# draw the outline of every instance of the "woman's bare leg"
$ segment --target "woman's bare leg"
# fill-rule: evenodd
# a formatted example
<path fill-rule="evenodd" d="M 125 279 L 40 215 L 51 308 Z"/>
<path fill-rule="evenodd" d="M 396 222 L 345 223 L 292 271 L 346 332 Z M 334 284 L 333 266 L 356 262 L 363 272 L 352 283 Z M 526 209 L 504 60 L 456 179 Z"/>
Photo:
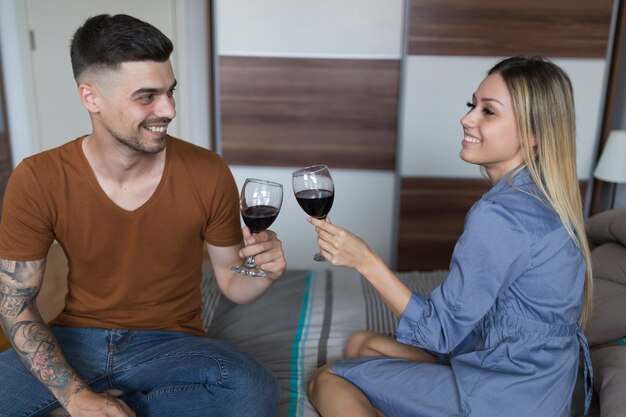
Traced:
<path fill-rule="evenodd" d="M 347 416 L 356 417 L 384 417 L 384 415 L 375 409 L 364 394 L 355 386 L 345 379 L 335 374 L 330 365 L 326 365 L 317 370 L 309 384 L 308 390 L 309 398 L 312 404 L 322 417 L 343 417 Z"/>
<path fill-rule="evenodd" d="M 326 365 L 316 371 L 309 385 L 308 394 L 312 404 L 322 417 L 342 417 L 347 415 L 357 417 L 385 417 L 383 413 L 373 407 L 366 396 L 355 386 L 345 379 L 335 374 L 330 365 Z M 368 331 L 362 331 L 353 334 L 347 342 L 345 356 L 349 358 L 381 356 L 416 361 L 437 363 L 437 359 L 432 355 L 418 348 L 398 342 L 390 336 Z"/>
<path fill-rule="evenodd" d="M 371 357 L 375 357 L 379 356 L 402 359 L 412 361 L 438 363 L 437 359 L 432 355 L 418 348 L 396 341 L 393 337 L 369 331 L 361 331 L 353 334 L 346 343 L 345 354 L 346 358 Z"/>

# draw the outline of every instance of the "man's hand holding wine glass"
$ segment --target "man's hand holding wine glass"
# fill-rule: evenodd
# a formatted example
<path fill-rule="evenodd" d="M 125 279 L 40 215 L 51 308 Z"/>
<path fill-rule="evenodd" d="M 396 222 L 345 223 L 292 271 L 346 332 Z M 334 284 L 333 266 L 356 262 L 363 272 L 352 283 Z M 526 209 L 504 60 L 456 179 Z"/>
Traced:
<path fill-rule="evenodd" d="M 267 274 L 264 269 L 258 267 L 257 264 L 268 264 L 270 272 L 277 272 L 270 269 L 279 266 L 271 263 L 277 261 L 274 257 L 282 258 L 282 253 L 280 243 L 273 232 L 265 231 L 272 224 L 278 215 L 282 204 L 283 194 L 283 189 L 280 183 L 254 178 L 247 178 L 241 190 L 240 203 L 241 215 L 246 226 L 244 230 L 244 237 L 247 245 L 255 245 L 240 249 L 240 257 L 246 257 L 245 262 L 241 265 L 232 266 L 231 270 L 241 275 L 265 278 Z M 283 271 L 271 275 L 275 278 L 280 275 Z"/>
<path fill-rule="evenodd" d="M 286 268 L 286 264 L 282 249 L 282 244 L 274 231 L 268 230 L 253 234 L 247 226 L 242 229 L 246 246 L 240 250 L 239 255 L 242 258 L 252 257 L 257 268 L 265 272 L 268 279 L 273 280 L 281 276 Z"/>

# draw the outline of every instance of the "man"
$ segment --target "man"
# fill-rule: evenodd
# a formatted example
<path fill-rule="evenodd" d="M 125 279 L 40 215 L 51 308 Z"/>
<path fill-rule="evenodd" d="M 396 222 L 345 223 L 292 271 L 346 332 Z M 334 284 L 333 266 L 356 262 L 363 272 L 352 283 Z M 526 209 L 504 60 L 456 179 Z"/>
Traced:
<path fill-rule="evenodd" d="M 61 406 L 73 417 L 100 416 L 269 416 L 277 414 L 278 386 L 270 370 L 231 344 L 205 337 L 200 317 L 202 244 L 206 243 L 219 288 L 232 302 L 247 303 L 262 295 L 284 271 L 286 264 L 280 241 L 271 230 L 252 236 L 247 228 L 240 230 L 237 187 L 225 163 L 214 153 L 167 135 L 167 126 L 176 115 L 173 94 L 176 83 L 169 57 L 173 48 L 170 40 L 155 27 L 127 15 L 100 15 L 88 19 L 72 38 L 71 57 L 80 100 L 90 114 L 93 132 L 50 151 L 25 159 L 15 170 L 6 191 L 0 234 L 0 322 L 14 348 L 0 354 L 0 416 L 41 416 Z M 54 239 L 65 249 L 69 265 L 69 290 L 64 311 L 48 325 L 42 321 L 35 302 L 43 279 L 47 252 Z M 267 272 L 267 279 L 237 276 L 229 269 L 247 256 L 254 256 L 257 264 Z"/>

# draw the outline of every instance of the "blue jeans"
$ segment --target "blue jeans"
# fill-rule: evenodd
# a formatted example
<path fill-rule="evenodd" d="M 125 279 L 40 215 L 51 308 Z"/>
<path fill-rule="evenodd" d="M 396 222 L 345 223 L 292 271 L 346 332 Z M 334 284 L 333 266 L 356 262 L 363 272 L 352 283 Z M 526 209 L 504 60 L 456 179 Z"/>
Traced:
<path fill-rule="evenodd" d="M 96 393 L 113 389 L 124 391 L 121 397 L 140 417 L 251 416 L 259 417 L 276 416 L 280 389 L 275 377 L 265 366 L 244 351 L 224 341 L 177 332 L 144 330 L 112 330 L 60 327 L 54 327 L 53 331 L 69 363 Z M 13 349 L 0 353 L 0 417 L 28 417 L 42 416 L 60 406 L 55 398 L 22 364 Z"/>

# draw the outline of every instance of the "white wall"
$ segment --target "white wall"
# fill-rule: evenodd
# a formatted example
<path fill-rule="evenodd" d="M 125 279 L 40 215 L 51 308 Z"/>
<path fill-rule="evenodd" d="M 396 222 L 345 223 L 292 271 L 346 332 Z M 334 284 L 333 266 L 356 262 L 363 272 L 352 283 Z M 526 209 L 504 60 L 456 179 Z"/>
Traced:
<path fill-rule="evenodd" d="M 243 0 L 215 0 L 218 35 L 218 50 L 220 54 L 229 55 L 335 57 L 399 58 L 401 54 L 404 4 L 404 0 L 320 0 L 314 1 L 280 0 L 257 1 Z"/>
<path fill-rule="evenodd" d="M 2 60 L 7 110 L 12 156 L 14 164 L 39 150 L 37 122 L 35 117 L 36 105 L 32 79 L 30 48 L 28 41 L 28 26 L 26 14 L 25 2 L 9 0 L 0 0 L 0 51 L 2 55 Z"/>

